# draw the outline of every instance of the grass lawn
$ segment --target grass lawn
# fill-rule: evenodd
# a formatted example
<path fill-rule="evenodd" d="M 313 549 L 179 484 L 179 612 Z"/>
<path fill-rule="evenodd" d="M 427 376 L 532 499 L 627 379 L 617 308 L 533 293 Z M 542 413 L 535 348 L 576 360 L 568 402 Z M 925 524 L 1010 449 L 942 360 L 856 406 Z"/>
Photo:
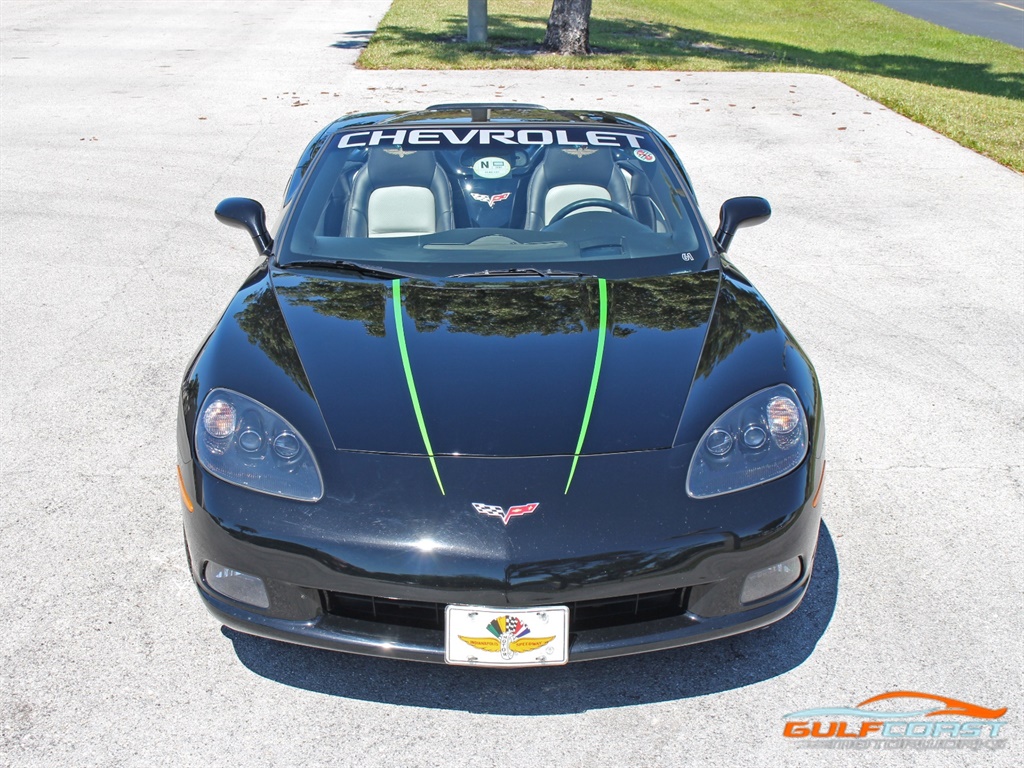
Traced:
<path fill-rule="evenodd" d="M 904 115 L 1019 171 L 1024 172 L 1024 51 L 1007 44 L 953 32 L 901 14 L 868 0 L 594 0 L 590 40 L 596 54 L 585 58 L 538 54 L 552 0 L 489 0 L 489 43 L 465 43 L 467 0 L 395 0 L 359 60 L 359 66 L 372 69 L 587 69 L 804 72 L 830 75 Z"/>

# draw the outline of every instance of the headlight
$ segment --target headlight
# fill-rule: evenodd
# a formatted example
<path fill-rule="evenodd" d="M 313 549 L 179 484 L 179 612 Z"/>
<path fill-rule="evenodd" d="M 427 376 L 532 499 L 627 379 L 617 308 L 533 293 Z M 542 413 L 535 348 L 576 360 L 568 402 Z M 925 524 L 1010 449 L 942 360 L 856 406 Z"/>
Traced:
<path fill-rule="evenodd" d="M 794 469 L 803 461 L 808 449 L 808 433 L 805 413 L 794 390 L 787 385 L 776 385 L 750 396 L 728 410 L 711 425 L 698 443 L 688 472 L 686 493 L 695 498 L 706 498 L 755 486 L 783 476 Z"/>
<path fill-rule="evenodd" d="M 318 501 L 323 495 L 323 483 L 315 458 L 303 438 L 286 420 L 265 406 L 250 398 L 228 389 L 214 389 L 207 395 L 196 423 L 195 446 L 199 463 L 213 475 L 224 481 L 260 492 L 305 501 Z"/>

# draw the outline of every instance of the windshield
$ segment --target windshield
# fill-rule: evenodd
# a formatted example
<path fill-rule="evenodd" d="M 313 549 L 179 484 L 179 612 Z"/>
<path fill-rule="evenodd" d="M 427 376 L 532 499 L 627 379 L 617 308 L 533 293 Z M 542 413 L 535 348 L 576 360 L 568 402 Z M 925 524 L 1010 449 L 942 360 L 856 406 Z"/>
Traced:
<path fill-rule="evenodd" d="M 651 135 L 627 128 L 586 125 L 447 125 L 407 127 L 373 126 L 340 132 L 325 146 L 299 196 L 279 243 L 278 262 L 281 266 L 309 261 L 354 261 L 435 274 L 465 273 L 474 269 L 501 271 L 510 269 L 569 270 L 594 274 L 626 260 L 656 259 L 658 272 L 696 271 L 705 268 L 709 257 L 678 173 Z"/>

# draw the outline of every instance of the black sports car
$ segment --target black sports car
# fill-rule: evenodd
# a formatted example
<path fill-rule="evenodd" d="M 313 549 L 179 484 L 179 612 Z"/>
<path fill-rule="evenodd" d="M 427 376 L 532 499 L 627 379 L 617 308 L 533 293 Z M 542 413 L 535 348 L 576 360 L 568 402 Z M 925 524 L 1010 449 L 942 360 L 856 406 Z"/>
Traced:
<path fill-rule="evenodd" d="M 304 152 L 287 188 L 277 238 L 271 239 L 260 203 L 231 197 L 216 207 L 219 220 L 248 230 L 264 260 L 244 283 L 190 364 L 181 389 L 177 436 L 186 543 L 192 573 L 205 604 L 222 623 L 245 632 L 321 648 L 413 660 L 489 666 L 555 664 L 670 648 L 746 631 L 778 620 L 797 607 L 808 586 L 819 528 L 824 439 L 821 395 L 811 363 L 754 287 L 723 257 L 736 230 L 768 219 L 768 202 L 751 196 L 726 201 L 715 235 L 700 217 L 690 179 L 666 139 L 638 119 L 619 114 L 549 110 L 536 105 L 448 104 L 415 112 L 348 115 L 320 131 Z"/>

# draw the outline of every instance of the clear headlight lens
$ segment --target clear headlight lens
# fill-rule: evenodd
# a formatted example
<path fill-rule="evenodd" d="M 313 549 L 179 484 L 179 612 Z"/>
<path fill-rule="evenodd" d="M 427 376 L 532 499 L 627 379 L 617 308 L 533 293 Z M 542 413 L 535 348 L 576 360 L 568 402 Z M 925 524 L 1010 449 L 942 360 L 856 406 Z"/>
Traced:
<path fill-rule="evenodd" d="M 794 469 L 803 461 L 808 449 L 808 431 L 805 413 L 794 390 L 786 385 L 776 385 L 750 396 L 728 410 L 711 425 L 697 445 L 687 476 L 687 493 L 694 498 L 707 498 L 755 486 L 783 476 Z"/>
<path fill-rule="evenodd" d="M 196 423 L 195 445 L 198 460 L 205 469 L 221 480 L 267 494 L 305 501 L 318 501 L 323 495 L 323 483 L 316 461 L 306 442 L 285 419 L 259 402 L 231 390 L 213 389 L 206 398 Z"/>

